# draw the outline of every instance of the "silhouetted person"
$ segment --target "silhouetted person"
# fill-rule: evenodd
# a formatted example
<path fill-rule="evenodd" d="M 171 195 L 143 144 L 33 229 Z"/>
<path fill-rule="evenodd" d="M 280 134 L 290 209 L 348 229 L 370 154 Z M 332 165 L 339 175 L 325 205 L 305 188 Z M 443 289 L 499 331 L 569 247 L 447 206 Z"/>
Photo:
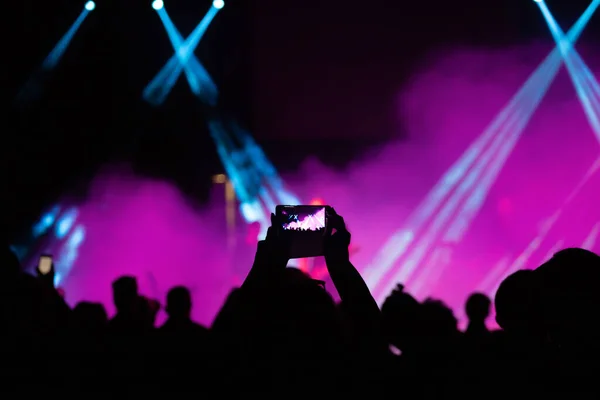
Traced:
<path fill-rule="evenodd" d="M 540 289 L 539 283 L 534 272 L 530 270 L 520 270 L 507 277 L 500 285 L 496 293 L 495 300 L 496 320 L 499 326 L 503 328 L 505 332 L 515 339 L 522 341 L 524 340 L 527 346 L 532 342 L 543 340 L 544 330 L 542 323 Z"/>
<path fill-rule="evenodd" d="M 24 375 L 31 376 L 40 371 L 46 371 L 44 377 L 50 379 L 59 376 L 58 370 L 66 371 L 71 366 L 66 358 L 59 355 L 69 344 L 67 337 L 70 320 L 71 311 L 55 289 L 44 284 L 32 275 L 22 272 L 18 258 L 8 246 L 0 248 L 0 270 L 3 274 L 0 278 L 0 333 L 3 345 L 0 354 L 0 358 L 4 364 L 5 378 L 3 383 L 9 384 L 11 375 Z"/>
<path fill-rule="evenodd" d="M 574 248 L 558 252 L 547 262 L 534 271 L 540 283 L 542 295 L 543 322 L 548 343 L 554 363 L 552 372 L 560 375 L 552 382 L 564 382 L 564 386 L 556 390 L 576 387 L 583 391 L 590 389 L 597 390 L 595 369 L 590 367 L 600 359 L 600 324 L 597 317 L 600 307 L 600 257 L 590 251 Z"/>
<path fill-rule="evenodd" d="M 492 334 L 488 329 L 485 322 L 490 313 L 491 301 L 485 294 L 479 293 L 474 293 L 469 296 L 465 305 L 465 309 L 468 320 L 468 325 L 463 336 L 462 345 L 463 359 L 466 368 L 465 375 L 468 376 L 466 384 L 468 385 L 475 381 L 481 381 L 489 377 L 491 367 L 494 354 Z"/>
<path fill-rule="evenodd" d="M 113 298 L 117 313 L 109 322 L 108 330 L 111 353 L 110 354 L 110 372 L 116 386 L 128 382 L 142 382 L 140 378 L 155 373 L 156 358 L 153 352 L 155 339 L 153 335 L 152 319 L 149 310 L 147 300 L 139 295 L 136 277 L 124 276 L 114 281 L 112 285 L 113 291 Z"/>
<path fill-rule="evenodd" d="M 383 319 L 387 335 L 391 343 L 402 351 L 400 359 L 393 367 L 397 376 L 410 376 L 402 385 L 412 390 L 418 390 L 426 396 L 436 396 L 456 384 L 455 373 L 457 369 L 457 359 L 460 334 L 457 328 L 457 321 L 451 310 L 440 301 L 429 299 L 419 304 L 413 297 L 403 291 L 403 286 L 399 285 L 387 299 L 382 308 Z M 422 385 L 417 382 L 428 381 L 428 385 Z"/>
<path fill-rule="evenodd" d="M 381 309 L 382 313 L 383 327 L 388 342 L 402 352 L 403 357 L 408 357 L 417 356 L 421 348 L 421 304 L 413 297 L 404 291 L 404 286 L 399 284 L 396 288 L 386 299 Z"/>
<path fill-rule="evenodd" d="M 169 388 L 176 384 L 177 390 L 185 390 L 197 386 L 197 381 L 191 378 L 200 371 L 195 368 L 190 368 L 191 362 L 197 367 L 207 364 L 211 364 L 211 369 L 215 369 L 215 365 L 206 358 L 209 348 L 209 330 L 191 320 L 192 300 L 189 290 L 182 286 L 176 286 L 169 290 L 166 299 L 166 306 L 165 310 L 168 315 L 167 321 L 158 329 L 157 336 L 161 350 L 158 368 L 161 376 Z"/>
<path fill-rule="evenodd" d="M 600 355 L 600 329 L 593 316 L 598 314 L 600 307 L 600 256 L 586 250 L 573 248 L 563 250 L 557 253 L 547 262 L 535 270 L 535 274 L 541 285 L 543 300 L 543 314 L 546 330 L 552 343 L 565 351 L 581 352 L 588 353 L 592 351 Z"/>
<path fill-rule="evenodd" d="M 495 298 L 496 321 L 504 330 L 494 335 L 494 345 L 495 373 L 497 380 L 505 383 L 505 389 L 512 390 L 533 390 L 545 374 L 547 366 L 545 359 L 545 333 L 542 321 L 542 314 L 539 282 L 534 272 L 530 270 L 520 270 L 507 277 L 499 286 Z"/>
<path fill-rule="evenodd" d="M 229 354 L 230 365 L 235 365 L 231 374 L 233 381 L 243 380 L 248 384 L 270 389 L 274 383 L 292 388 L 296 394 L 301 389 L 312 390 L 306 383 L 318 381 L 320 390 L 326 385 L 338 385 L 346 390 L 357 384 L 381 364 L 381 358 L 376 360 L 385 349 L 381 326 L 380 312 L 366 285 L 349 260 L 350 235 L 341 217 L 332 212 L 329 216 L 329 231 L 325 236 L 325 257 L 330 276 L 344 304 L 347 317 L 355 328 L 352 346 L 346 347 L 339 314 L 333 299 L 320 284 L 298 270 L 286 268 L 289 258 L 289 243 L 276 233 L 274 214 L 265 240 L 259 243 L 253 267 L 241 288 L 230 296 L 213 326 Z"/>
<path fill-rule="evenodd" d="M 100 335 L 104 334 L 108 324 L 108 317 L 103 305 L 99 303 L 85 302 L 85 301 L 77 304 L 73 310 L 73 325 L 75 329 L 79 334 L 96 335 Z"/>
<path fill-rule="evenodd" d="M 485 294 L 479 293 L 472 293 L 469 297 L 466 303 L 465 308 L 466 314 L 469 320 L 469 322 L 465 334 L 468 340 L 473 340 L 477 341 L 486 340 L 490 334 L 485 322 L 490 313 L 491 301 Z"/>
<path fill-rule="evenodd" d="M 147 317 L 142 308 L 142 300 L 139 295 L 137 281 L 135 277 L 127 276 L 123 276 L 114 281 L 112 286 L 113 290 L 113 299 L 117 314 L 110 320 L 109 325 L 110 333 L 115 335 L 134 334 L 140 334 L 148 329 Z"/>
<path fill-rule="evenodd" d="M 97 385 L 102 385 L 107 373 L 106 356 L 107 345 L 106 336 L 108 321 L 107 314 L 103 305 L 99 303 L 85 302 L 79 302 L 73 310 L 71 339 L 69 344 L 78 363 L 71 363 L 76 366 L 72 372 L 72 378 L 76 385 L 75 390 L 78 388 L 84 389 L 88 387 L 97 387 Z"/>
<path fill-rule="evenodd" d="M 189 341 L 186 345 L 192 345 L 197 348 L 207 340 L 209 330 L 191 320 L 192 300 L 190 292 L 186 287 L 180 286 L 176 286 L 169 291 L 167 295 L 166 310 L 168 317 L 167 321 L 160 327 L 160 333 L 169 335 L 172 339 L 176 341 L 180 340 Z M 192 350 L 185 347 L 180 350 Z"/>
<path fill-rule="evenodd" d="M 8 246 L 0 248 L 0 266 L 2 274 L 0 281 L 1 307 L 2 307 L 3 321 L 6 325 L 5 334 L 14 334 L 19 336 L 38 335 L 44 336 L 53 335 L 58 335 L 65 332 L 69 327 L 70 309 L 54 287 L 45 284 L 34 276 L 21 271 L 21 265 L 15 253 Z"/>
<path fill-rule="evenodd" d="M 432 357 L 439 362 L 454 362 L 458 348 L 460 333 L 457 327 L 457 320 L 454 315 L 452 310 L 441 301 L 432 299 L 426 299 L 421 306 L 421 312 L 422 326 L 425 343 L 425 353 Z"/>

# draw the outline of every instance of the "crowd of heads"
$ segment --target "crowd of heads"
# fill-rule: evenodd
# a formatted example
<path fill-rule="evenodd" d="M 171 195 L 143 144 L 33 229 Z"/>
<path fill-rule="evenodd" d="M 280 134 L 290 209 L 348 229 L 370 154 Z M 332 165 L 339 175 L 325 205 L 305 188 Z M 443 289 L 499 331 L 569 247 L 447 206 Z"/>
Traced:
<path fill-rule="evenodd" d="M 313 390 L 353 391 L 366 388 L 392 390 L 402 387 L 409 392 L 432 397 L 483 390 L 570 393 L 595 391 L 595 363 L 600 357 L 600 331 L 596 326 L 595 313 L 600 309 L 600 256 L 582 249 L 564 249 L 536 269 L 517 271 L 502 281 L 493 300 L 480 293 L 472 293 L 465 302 L 466 328 L 459 331 L 457 318 L 444 303 L 435 299 L 416 300 L 400 282 L 379 309 L 361 276 L 349 260 L 350 235 L 340 217 L 335 232 L 325 238 L 325 256 L 328 272 L 341 300 L 336 303 L 321 283 L 300 270 L 286 267 L 288 261 L 276 234 L 259 243 L 255 259 L 242 286 L 233 289 L 210 327 L 201 326 L 190 319 L 193 304 L 190 292 L 185 286 L 172 287 L 165 299 L 150 299 L 139 293 L 136 277 L 123 275 L 111 285 L 116 314 L 110 317 L 101 303 L 83 302 L 69 308 L 60 291 L 46 281 L 23 271 L 15 254 L 6 247 L 2 249 L 3 358 L 8 375 L 20 379 L 44 366 L 44 379 L 78 390 L 123 390 L 124 386 L 149 393 L 163 390 L 205 393 L 211 389 L 240 394 L 254 391 Z M 500 329 L 490 331 L 486 324 L 493 310 Z M 157 314 L 163 307 L 168 319 L 158 327 Z"/>

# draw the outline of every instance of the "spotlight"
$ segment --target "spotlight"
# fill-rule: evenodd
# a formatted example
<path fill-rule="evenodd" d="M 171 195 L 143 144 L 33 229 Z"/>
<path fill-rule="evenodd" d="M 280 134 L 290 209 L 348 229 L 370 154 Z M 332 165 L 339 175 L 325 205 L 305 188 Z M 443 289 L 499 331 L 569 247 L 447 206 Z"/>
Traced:
<path fill-rule="evenodd" d="M 545 0 L 532 0 L 537 3 L 541 3 Z"/>
<path fill-rule="evenodd" d="M 217 9 L 221 9 L 223 8 L 225 4 L 223 0 L 214 0 L 213 3 L 213 7 Z"/>
<path fill-rule="evenodd" d="M 164 4 L 162 0 L 155 0 L 154 2 L 153 0 L 152 6 L 155 10 L 159 10 L 163 8 L 164 6 Z"/>
<path fill-rule="evenodd" d="M 89 11 L 91 11 L 95 9 L 95 5 L 96 6 L 94 1 L 88 1 L 85 5 L 85 9 Z"/>

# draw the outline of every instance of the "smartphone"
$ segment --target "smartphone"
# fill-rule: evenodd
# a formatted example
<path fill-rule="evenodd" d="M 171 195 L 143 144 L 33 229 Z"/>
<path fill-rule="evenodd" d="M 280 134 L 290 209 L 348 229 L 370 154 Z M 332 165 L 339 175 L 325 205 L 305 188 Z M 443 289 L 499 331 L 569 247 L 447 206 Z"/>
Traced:
<path fill-rule="evenodd" d="M 276 207 L 276 219 L 278 223 L 278 235 L 283 235 L 290 244 L 290 258 L 302 258 L 322 256 L 324 252 L 324 242 L 327 225 L 327 214 L 328 206 L 296 205 L 280 205 Z"/>
<path fill-rule="evenodd" d="M 45 275 L 49 274 L 52 270 L 53 265 L 53 261 L 52 256 L 48 255 L 41 255 L 39 260 L 38 267 L 38 271 L 41 275 Z"/>

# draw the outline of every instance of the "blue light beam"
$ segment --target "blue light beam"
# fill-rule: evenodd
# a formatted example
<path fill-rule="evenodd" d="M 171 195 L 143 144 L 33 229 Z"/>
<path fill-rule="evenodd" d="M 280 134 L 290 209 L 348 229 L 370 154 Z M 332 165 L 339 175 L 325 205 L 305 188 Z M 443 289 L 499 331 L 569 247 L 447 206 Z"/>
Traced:
<path fill-rule="evenodd" d="M 203 102 L 210 105 L 216 104 L 218 93 L 218 89 L 207 71 L 194 54 L 191 54 L 187 62 L 181 57 L 180 50 L 184 44 L 184 38 L 175 26 L 165 8 L 163 7 L 156 10 L 164 26 L 173 48 L 181 64 L 191 90 L 196 96 L 200 97 Z"/>
<path fill-rule="evenodd" d="M 95 4 L 92 0 L 85 4 L 84 9 L 63 37 L 59 41 L 42 63 L 40 67 L 24 84 L 17 94 L 15 100 L 16 105 L 21 106 L 26 106 L 30 104 L 41 96 L 44 82 L 49 72 L 55 68 L 63 57 L 74 37 L 89 13 L 95 8 Z"/>
<path fill-rule="evenodd" d="M 594 90 L 598 93 L 599 85 L 590 70 L 575 49 L 572 41 L 567 38 L 550 11 L 545 2 L 537 2 L 538 5 L 547 23 L 551 33 L 556 43 L 577 93 L 577 95 L 584 109 L 587 118 L 598 140 L 600 141 L 600 121 L 599 117 L 600 109 L 600 105 L 595 96 Z M 596 0 L 594 3 L 600 2 L 600 0 Z"/>
<path fill-rule="evenodd" d="M 171 91 L 184 69 L 184 66 L 188 63 L 210 24 L 220 9 L 213 5 L 191 34 L 188 37 L 178 48 L 175 54 L 169 59 L 167 63 L 148 85 L 145 88 L 143 94 L 144 99 L 155 106 L 161 105 Z"/>
<path fill-rule="evenodd" d="M 75 223 L 78 217 L 79 212 L 77 208 L 73 207 L 69 209 L 57 220 L 55 228 L 55 234 L 56 238 L 61 239 L 68 235 L 72 227 Z"/>
<path fill-rule="evenodd" d="M 282 204 L 300 204 L 298 197 L 284 189 L 283 182 L 272 164 L 250 134 L 229 119 L 219 118 L 213 118 L 209 124 L 209 128 L 217 149 L 217 152 L 241 203 L 240 211 L 248 222 L 262 221 L 265 217 L 259 199 L 263 202 L 266 209 L 271 211 L 275 208 L 276 202 Z M 178 49 L 182 47 L 184 39 L 171 20 L 163 5 L 157 6 L 152 6 L 157 10 L 188 81 L 191 90 L 205 103 L 211 105 L 215 105 L 218 95 L 218 88 L 197 58 L 192 54 L 187 62 L 183 60 Z M 213 7 L 222 8 L 224 2 L 214 2 Z M 241 147 L 236 145 L 236 140 Z"/>
<path fill-rule="evenodd" d="M 74 37 L 84 21 L 94 7 L 90 8 L 88 4 L 94 2 L 87 2 L 84 9 L 69 29 L 46 58 L 41 67 L 46 70 L 50 70 L 56 67 L 59 62 L 68 48 Z"/>
<path fill-rule="evenodd" d="M 43 214 L 38 222 L 33 226 L 32 231 L 33 235 L 35 238 L 39 237 L 43 235 L 53 226 L 56 221 L 60 211 L 60 206 L 55 205 L 51 210 Z"/>
<path fill-rule="evenodd" d="M 266 178 L 276 193 L 276 196 L 282 204 L 297 204 L 297 197 L 286 191 L 283 187 L 283 182 L 272 164 L 250 134 L 234 123 L 227 124 L 229 129 L 225 128 L 224 124 L 213 121 L 211 129 L 211 133 L 217 147 L 219 154 L 227 154 L 224 149 L 234 147 L 227 131 L 232 131 L 235 137 L 242 145 L 243 150 L 237 150 L 232 156 L 233 160 L 226 159 L 221 157 L 226 170 L 232 171 L 234 160 L 246 159 L 255 166 L 239 165 L 235 167 L 236 171 L 246 171 L 250 168 L 255 168 L 255 172 L 250 175 L 250 171 L 245 174 L 248 179 L 252 175 L 252 180 Z M 191 90 L 205 103 L 211 105 L 215 105 L 218 95 L 218 88 L 206 70 L 192 53 L 186 64 L 178 50 L 183 46 L 184 39 L 170 18 L 163 4 L 157 7 L 152 4 L 157 11 L 182 66 Z M 267 190 L 263 189 L 260 196 L 270 209 L 274 208 L 269 206 L 275 203 Z M 213 6 L 219 9 L 223 7 L 224 3 L 214 2 Z M 253 196 L 237 194 L 242 196 L 244 202 Z M 249 189 L 243 192 L 252 192 L 250 187 L 254 185 L 248 185 Z M 237 172 L 233 175 L 238 175 L 242 172 Z M 249 153 L 247 156 L 241 153 Z M 225 140 L 228 144 L 224 144 Z"/>
<path fill-rule="evenodd" d="M 63 284 L 69 275 L 79 255 L 79 250 L 86 237 L 86 231 L 83 225 L 77 225 L 67 240 L 60 252 L 60 254 L 56 263 L 56 268 L 55 285 Z"/>
<path fill-rule="evenodd" d="M 487 190 L 485 186 L 489 186 L 492 180 L 488 178 L 482 182 L 484 187 L 480 187 L 477 192 L 473 194 L 461 215 L 455 222 L 444 237 L 444 241 L 457 242 L 461 240 L 466 230 L 483 205 L 483 202 L 487 196 Z M 594 114 L 597 116 L 600 111 L 598 100 L 593 97 L 594 92 L 600 94 L 600 86 L 592 73 L 572 46 L 570 53 L 573 57 L 573 61 L 577 64 L 581 73 L 572 79 L 577 80 L 582 83 L 580 87 L 586 88 L 584 80 L 587 80 L 591 89 L 589 100 L 592 105 L 598 111 Z M 546 6 L 543 2 L 538 2 L 542 9 L 548 10 Z M 568 41 L 561 29 L 560 33 L 564 39 L 564 41 Z M 598 2 L 594 5 L 590 5 L 597 8 Z M 566 56 L 561 52 L 564 61 Z M 592 13 L 596 9 L 590 9 Z M 558 26 L 555 22 L 554 26 Z M 569 66 L 565 61 L 565 65 Z"/>
<path fill-rule="evenodd" d="M 430 276 L 416 268 L 429 251 L 428 245 L 431 246 L 437 238 L 437 233 L 442 233 L 441 227 L 447 222 L 451 223 L 442 239 L 442 246 L 449 242 L 460 240 L 483 205 L 491 188 L 499 175 L 532 116 L 552 83 L 548 81 L 546 86 L 541 88 L 539 96 L 520 110 L 519 114 L 515 115 L 514 123 L 507 127 L 504 134 L 498 136 L 497 141 L 482 157 L 479 165 L 473 169 L 469 175 L 446 204 L 443 210 L 437 215 L 433 224 L 440 228 L 436 231 L 429 230 L 422 240 L 427 244 L 421 245 L 424 251 L 416 256 L 412 253 L 396 277 L 401 281 L 407 280 L 414 274 L 419 273 L 412 284 L 417 287 L 424 287 Z M 448 219 L 444 220 L 444 216 L 451 215 L 453 211 L 450 206 L 456 196 L 458 202 L 466 200 L 453 221 Z M 460 198 L 458 194 L 467 181 L 475 184 L 470 196 Z M 445 266 L 441 264 L 436 274 L 440 275 Z M 464 193 L 468 195 L 468 186 Z M 476 174 L 473 178 L 470 174 Z"/>
<path fill-rule="evenodd" d="M 561 55 L 559 49 L 554 49 L 528 79 L 521 88 L 492 122 L 484 132 L 463 154 L 438 181 L 408 220 L 405 227 L 394 233 L 378 253 L 371 264 L 365 272 L 367 283 L 373 289 L 409 248 L 413 240 L 436 211 L 447 196 L 465 175 L 484 149 L 510 117 L 511 114 L 519 110 L 522 103 L 527 102 L 531 103 L 532 96 L 539 92 L 543 82 L 551 83 L 558 73 L 561 63 Z M 579 37 L 595 11 L 600 4 L 600 0 L 595 0 L 582 15 L 574 25 L 567 36 L 573 44 Z"/>
<path fill-rule="evenodd" d="M 218 154 L 240 202 L 240 212 L 247 223 L 259 222 L 261 226 L 260 239 L 264 237 L 270 224 L 269 216 L 277 204 L 301 204 L 297 197 L 285 189 L 282 181 L 277 172 L 253 138 L 233 121 L 219 116 L 214 116 L 209 121 L 209 129 L 216 146 Z M 266 164 L 270 165 L 270 169 L 265 169 Z"/>
<path fill-rule="evenodd" d="M 278 173 L 275 167 L 268 158 L 261 147 L 256 142 L 250 133 L 243 129 L 240 125 L 231 120 L 230 127 L 236 139 L 241 143 L 244 150 L 248 154 L 251 161 L 259 173 L 262 180 L 266 181 L 273 192 L 278 204 L 301 204 L 299 198 L 286 190 L 283 180 Z M 272 201 L 266 192 L 262 196 L 268 205 Z"/>
<path fill-rule="evenodd" d="M 216 146 L 217 152 L 238 199 L 240 202 L 240 212 L 244 218 L 248 223 L 259 222 L 261 226 L 261 232 L 258 238 L 263 238 L 270 223 L 269 214 L 261 204 L 259 197 L 262 183 L 259 176 L 250 161 L 246 152 L 242 150 L 236 149 L 232 139 L 220 118 L 213 118 L 209 120 L 209 130 Z"/>

